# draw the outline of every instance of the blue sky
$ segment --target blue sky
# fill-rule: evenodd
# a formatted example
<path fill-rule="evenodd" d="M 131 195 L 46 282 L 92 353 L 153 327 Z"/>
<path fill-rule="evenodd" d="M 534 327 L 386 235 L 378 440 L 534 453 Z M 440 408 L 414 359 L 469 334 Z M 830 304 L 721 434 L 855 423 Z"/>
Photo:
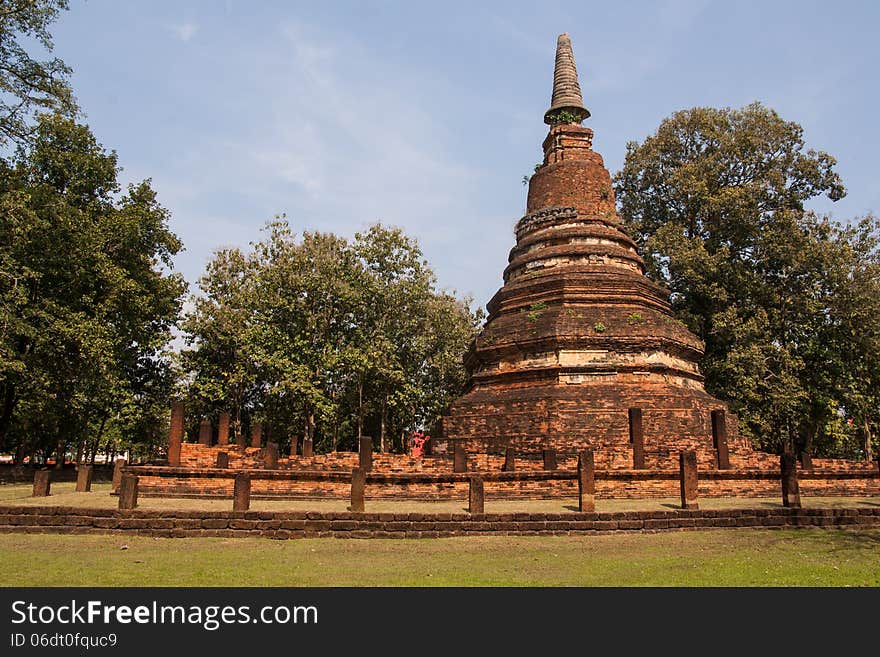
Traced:
<path fill-rule="evenodd" d="M 71 0 L 71 7 L 53 27 L 57 54 L 74 69 L 73 85 L 88 124 L 104 146 L 117 151 L 125 182 L 150 177 L 187 250 L 176 259 L 176 267 L 194 284 L 215 248 L 248 245 L 275 214 L 285 212 L 295 229 L 324 230 L 348 236 L 376 221 L 398 226 L 418 239 L 442 286 L 469 295 L 483 306 L 497 289 L 527 193 L 520 180 L 541 160 L 542 116 L 549 104 L 556 35 L 570 33 L 597 149 L 613 173 L 621 167 L 627 141 L 645 139 L 671 112 L 695 106 L 740 107 L 757 99 L 803 125 L 808 146 L 834 154 L 849 194 L 842 202 L 817 201 L 813 208 L 844 220 L 880 210 L 877 123 L 880 2 L 708 2 L 681 0 L 654 2 L 368 2 Z"/>

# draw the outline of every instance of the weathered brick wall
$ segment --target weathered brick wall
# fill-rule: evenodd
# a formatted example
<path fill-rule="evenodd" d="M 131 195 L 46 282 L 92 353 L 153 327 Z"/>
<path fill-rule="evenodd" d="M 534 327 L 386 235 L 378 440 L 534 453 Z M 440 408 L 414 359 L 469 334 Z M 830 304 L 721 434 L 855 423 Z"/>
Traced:
<path fill-rule="evenodd" d="M 501 458 L 491 457 L 492 470 L 481 470 L 487 499 L 549 499 L 575 496 L 577 491 L 573 458 L 563 456 L 556 471 L 541 470 L 537 463 L 531 462 L 512 473 L 500 473 Z M 447 467 L 443 472 L 434 471 L 410 472 L 373 471 L 367 476 L 366 499 L 435 500 L 467 499 L 469 473 L 452 474 Z M 252 470 L 252 496 L 259 498 L 347 499 L 350 494 L 350 471 Z M 129 469 L 140 476 L 140 493 L 145 496 L 196 497 L 231 497 L 235 470 L 219 470 L 215 468 L 181 469 L 148 466 Z M 676 497 L 679 492 L 678 470 L 645 469 L 641 470 L 596 470 L 596 494 L 598 498 L 647 498 Z M 735 497 L 776 496 L 780 491 L 780 474 L 770 470 L 704 470 L 699 472 L 698 494 L 707 497 Z M 805 496 L 880 495 L 880 474 L 871 470 L 814 469 L 800 472 L 801 491 Z"/>
<path fill-rule="evenodd" d="M 208 446 L 195 443 L 184 443 L 181 447 L 181 467 L 192 468 L 211 468 L 216 464 L 217 454 L 222 451 L 229 453 L 229 469 L 262 469 L 263 463 L 262 449 L 254 448 L 242 448 L 230 445 L 226 446 Z M 358 454 L 351 452 L 334 452 L 326 454 L 316 454 L 310 457 L 296 456 L 278 458 L 278 468 L 283 470 L 310 471 L 349 472 L 358 465 Z M 451 459 L 414 458 L 407 455 L 374 453 L 373 458 L 375 470 L 391 472 L 418 472 L 424 469 L 443 468 L 451 469 Z"/>
<path fill-rule="evenodd" d="M 619 458 L 617 467 L 631 467 L 633 460 L 622 458 L 629 450 L 628 408 L 642 408 L 646 463 L 660 467 L 677 467 L 679 450 L 696 449 L 700 466 L 709 467 L 715 459 L 711 427 L 711 411 L 720 407 L 718 402 L 704 393 L 687 387 L 652 381 L 650 377 L 632 374 L 612 377 L 616 383 L 598 383 L 578 385 L 519 385 L 504 389 L 494 387 L 474 390 L 454 403 L 454 412 L 443 420 L 444 441 L 435 446 L 435 454 L 451 451 L 447 445 L 460 439 L 472 453 L 502 451 L 508 444 L 520 453 L 536 453 L 546 446 L 569 452 L 590 448 L 596 451 L 597 463 L 602 463 L 606 452 Z M 737 435 L 736 418 L 727 413 L 728 444 L 732 458 L 741 455 L 745 457 L 755 452 Z"/>
<path fill-rule="evenodd" d="M 605 513 L 541 513 L 469 514 L 270 512 L 149 511 L 143 510 L 126 511 L 61 507 L 11 507 L 0 507 L 0 533 L 135 534 L 175 538 L 198 537 L 263 537 L 282 539 L 332 537 L 339 538 L 428 538 L 481 535 L 587 535 L 612 532 L 633 532 L 721 528 L 775 528 L 834 527 L 859 529 L 880 527 L 880 507 L 833 509 L 767 509 L 643 511 Z"/>
<path fill-rule="evenodd" d="M 260 449 L 200 445 L 193 443 L 184 443 L 181 448 L 181 468 L 214 468 L 219 451 L 228 452 L 230 469 L 260 469 L 264 466 Z M 373 453 L 373 472 L 403 473 L 436 472 L 452 472 L 452 457 L 447 453 L 419 458 L 393 453 Z M 349 472 L 358 464 L 358 454 L 351 452 L 335 452 L 307 457 L 298 456 L 279 458 L 279 470 Z M 678 451 L 694 448 L 689 439 L 670 439 L 666 445 L 652 447 L 652 439 L 646 438 L 646 468 L 651 469 L 678 469 Z M 476 472 L 500 471 L 504 462 L 503 449 L 486 450 L 487 440 L 464 441 L 468 453 L 468 470 Z M 736 470 L 761 469 L 776 472 L 779 468 L 779 456 L 741 448 L 737 442 L 730 446 L 730 466 Z M 593 451 L 597 469 L 627 470 L 633 467 L 632 448 L 612 441 L 608 446 Z M 859 461 L 813 458 L 813 469 L 840 472 L 869 472 L 878 470 L 876 461 Z M 516 469 L 529 471 L 541 470 L 543 464 L 539 449 L 525 454 L 516 453 Z M 577 462 L 577 449 L 557 450 L 557 463 L 560 470 L 574 470 Z M 700 470 L 714 469 L 715 450 L 700 444 L 696 449 Z"/>

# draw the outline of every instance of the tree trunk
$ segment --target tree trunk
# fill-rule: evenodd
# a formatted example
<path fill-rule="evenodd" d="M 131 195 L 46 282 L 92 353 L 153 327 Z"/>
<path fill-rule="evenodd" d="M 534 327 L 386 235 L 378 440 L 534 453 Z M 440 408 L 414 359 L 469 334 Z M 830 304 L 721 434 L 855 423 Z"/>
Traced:
<path fill-rule="evenodd" d="M 863 422 L 864 446 L 865 456 L 865 460 L 869 462 L 873 460 L 872 443 L 872 436 L 868 419 L 864 419 Z"/>
<path fill-rule="evenodd" d="M 310 405 L 306 408 L 303 440 L 313 440 L 315 429 L 315 422 L 314 409 Z M 296 455 L 296 445 L 291 445 L 291 454 L 292 456 Z"/>
<path fill-rule="evenodd" d="M 90 463 L 94 466 L 96 455 L 98 451 L 108 417 L 108 413 L 105 413 L 102 417 L 101 423 L 98 430 L 96 437 L 92 445 Z"/>
<path fill-rule="evenodd" d="M 386 452 L 385 435 L 386 431 L 387 409 L 387 392 L 383 399 L 380 417 L 380 452 Z"/>
<path fill-rule="evenodd" d="M 797 433 L 797 446 L 801 454 L 813 454 L 813 444 L 816 438 L 816 433 L 821 422 L 820 418 L 816 417 L 816 412 L 814 408 L 810 413 L 809 419 L 800 426 Z"/>
<path fill-rule="evenodd" d="M 359 374 L 358 379 L 358 404 L 357 427 L 357 435 L 359 441 L 363 434 L 363 378 Z"/>
<path fill-rule="evenodd" d="M 63 468 L 65 459 L 65 455 L 67 447 L 67 442 L 59 438 L 55 448 L 56 463 L 55 468 L 59 469 Z"/>
<path fill-rule="evenodd" d="M 0 443 L 4 442 L 6 437 L 13 413 L 16 400 L 14 383 L 8 382 L 3 385 L 3 402 L 2 413 L 0 413 Z"/>
<path fill-rule="evenodd" d="M 817 422 L 811 420 L 808 424 L 804 432 L 803 452 L 812 455 L 812 450 L 818 425 Z"/>
<path fill-rule="evenodd" d="M 239 440 L 241 433 L 241 403 L 236 402 L 232 405 L 233 407 L 232 421 L 231 423 L 232 431 L 231 444 L 238 445 L 240 441 Z"/>
<path fill-rule="evenodd" d="M 16 447 L 13 459 L 14 465 L 18 466 L 22 464 L 26 455 L 26 450 L 24 444 L 18 444 Z"/>

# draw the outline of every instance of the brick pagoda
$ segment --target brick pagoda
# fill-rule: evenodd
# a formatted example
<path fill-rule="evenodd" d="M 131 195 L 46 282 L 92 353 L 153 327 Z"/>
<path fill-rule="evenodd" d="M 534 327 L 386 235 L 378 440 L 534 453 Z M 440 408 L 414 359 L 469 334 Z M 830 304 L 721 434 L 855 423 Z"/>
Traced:
<path fill-rule="evenodd" d="M 704 344 L 672 315 L 668 290 L 649 280 L 635 244 L 620 226 L 611 179 L 601 156 L 592 149 L 593 131 L 580 123 L 591 115 L 583 104 L 570 39 L 566 33 L 558 37 L 551 105 L 543 119 L 551 127 L 543 143 L 544 161 L 529 181 L 527 212 L 515 226 L 516 244 L 511 250 L 503 276 L 504 284 L 488 304 L 488 319 L 465 361 L 472 375 L 465 394 L 450 406 L 436 447 L 441 452 L 458 440 L 470 453 L 498 453 L 512 446 L 519 455 L 550 448 L 569 453 L 589 446 L 596 450 L 597 463 L 611 467 L 632 463 L 629 409 L 641 409 L 646 467 L 674 467 L 680 449 L 697 449 L 699 460 L 709 466 L 715 459 L 710 414 L 726 405 L 706 392 L 698 366 Z M 726 424 L 732 452 L 742 454 L 750 450 L 736 438 L 736 423 L 728 414 Z"/>
<path fill-rule="evenodd" d="M 784 504 L 797 507 L 799 495 L 877 495 L 878 463 L 804 458 L 799 468 L 790 455 L 777 456 L 752 450 L 736 436 L 736 423 L 722 403 L 705 392 L 698 366 L 704 345 L 672 316 L 666 290 L 647 279 L 634 243 L 619 226 L 609 172 L 591 146 L 593 132 L 580 124 L 590 116 L 582 100 L 569 38 L 563 34 L 558 40 L 552 102 L 544 118 L 551 128 L 543 144 L 544 162 L 530 181 L 527 214 L 516 224 L 516 244 L 511 251 L 503 285 L 490 302 L 487 323 L 466 358 L 472 374 L 467 392 L 453 404 L 441 427 L 427 443 L 433 455 L 374 453 L 371 438 L 361 437 L 358 452 L 314 453 L 310 443 L 300 453 L 280 454 L 278 443 L 266 442 L 261 423 L 252 424 L 250 439 L 229 443 L 229 408 L 220 412 L 215 445 L 210 421 L 202 418 L 197 436 L 187 436 L 183 401 L 173 403 L 166 463 L 114 469 L 114 484 L 126 513 L 136 504 L 137 496 L 233 498 L 233 509 L 243 513 L 253 498 L 349 499 L 353 516 L 363 518 L 364 499 L 467 500 L 471 513 L 482 514 L 484 498 L 500 500 L 578 497 L 578 509 L 589 510 L 601 498 L 662 498 L 680 495 L 683 508 L 696 508 L 698 496 L 719 497 L 777 496 L 782 480 Z M 276 537 L 328 535 L 333 520 L 309 517 L 261 520 L 249 530 Z M 213 518 L 182 520 L 203 531 L 231 532 L 252 520 Z M 387 529 L 410 536 L 438 536 L 438 526 L 419 512 L 419 522 Z M 345 529 L 360 537 L 376 529 L 363 527 L 346 514 Z M 651 516 L 639 528 L 673 527 L 672 521 Z M 731 526 L 731 519 L 712 517 L 706 526 Z M 480 517 L 481 532 L 502 527 Z M 172 536 L 185 531 L 175 519 Z M 48 492 L 48 480 L 34 494 Z M 853 523 L 866 516 L 849 514 Z M 171 519 L 157 520 L 169 528 Z"/>

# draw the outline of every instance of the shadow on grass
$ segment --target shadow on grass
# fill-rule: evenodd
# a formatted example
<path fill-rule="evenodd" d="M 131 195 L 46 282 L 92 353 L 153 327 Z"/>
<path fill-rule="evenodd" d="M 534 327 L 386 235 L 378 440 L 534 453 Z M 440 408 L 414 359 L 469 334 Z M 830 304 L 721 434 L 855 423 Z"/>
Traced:
<path fill-rule="evenodd" d="M 846 552 L 862 552 L 875 553 L 880 547 L 880 529 L 834 529 L 810 527 L 785 529 L 793 533 L 797 541 L 802 544 L 806 543 L 809 549 L 818 555 L 824 553 L 830 555 Z M 775 539 L 771 542 L 784 542 L 792 540 L 790 533 L 789 536 Z"/>

